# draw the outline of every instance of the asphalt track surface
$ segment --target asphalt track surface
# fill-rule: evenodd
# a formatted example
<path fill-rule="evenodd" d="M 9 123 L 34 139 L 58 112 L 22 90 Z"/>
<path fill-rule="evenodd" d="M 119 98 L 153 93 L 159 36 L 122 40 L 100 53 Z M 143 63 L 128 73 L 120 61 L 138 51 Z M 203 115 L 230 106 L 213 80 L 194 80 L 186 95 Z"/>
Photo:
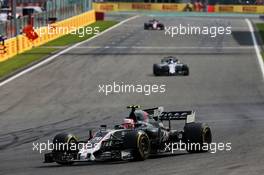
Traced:
<path fill-rule="evenodd" d="M 247 24 L 244 19 L 215 18 L 173 17 L 159 17 L 167 25 L 187 24 L 212 26 L 231 25 L 233 34 L 229 36 L 221 36 L 213 39 L 207 36 L 180 36 L 173 38 L 164 35 L 164 32 L 142 30 L 144 22 L 151 18 L 141 16 L 114 29 L 91 41 L 60 56 L 53 61 L 1 87 L 0 98 L 0 174 L 32 174 L 36 175 L 57 174 L 63 175 L 82 174 L 132 175 L 203 174 L 207 175 L 216 174 L 264 174 L 263 160 L 264 126 L 264 88 L 261 74 Z M 83 137 L 88 136 L 88 129 L 104 124 L 115 125 L 128 115 L 125 106 L 131 104 L 140 104 L 146 107 L 163 106 L 168 110 L 192 109 L 196 111 L 198 121 L 207 122 L 212 128 L 214 142 L 232 143 L 232 151 L 220 151 L 216 153 L 190 154 L 183 152 L 168 156 L 153 157 L 143 162 L 128 162 L 82 163 L 67 167 L 59 166 L 55 164 L 43 164 L 43 155 L 32 151 L 32 142 L 45 142 L 59 132 L 67 131 Z M 116 81 L 134 84 L 166 84 L 166 92 L 162 94 L 157 93 L 147 96 L 142 94 L 132 93 L 111 94 L 107 96 L 98 92 L 98 85 L 112 83 Z M 152 64 L 160 61 L 161 57 L 168 55 L 178 55 L 181 61 L 188 64 L 190 68 L 190 77 L 153 77 L 152 72 Z"/>

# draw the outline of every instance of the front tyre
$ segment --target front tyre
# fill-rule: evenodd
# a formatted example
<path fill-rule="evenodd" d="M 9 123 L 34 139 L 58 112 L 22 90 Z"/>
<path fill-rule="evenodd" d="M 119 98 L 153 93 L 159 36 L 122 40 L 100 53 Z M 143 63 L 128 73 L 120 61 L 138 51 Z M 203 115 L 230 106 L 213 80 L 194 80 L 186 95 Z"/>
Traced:
<path fill-rule="evenodd" d="M 56 135 L 53 140 L 54 148 L 52 152 L 54 154 L 55 158 L 55 162 L 61 165 L 72 165 L 73 163 L 74 162 L 67 160 L 70 158 L 76 158 L 77 154 L 79 150 L 71 148 L 78 148 L 77 146 L 78 144 L 78 140 L 74 135 L 66 133 L 63 133 Z"/>
<path fill-rule="evenodd" d="M 144 30 L 148 30 L 149 28 L 147 24 L 145 22 L 144 26 Z"/>
<path fill-rule="evenodd" d="M 126 150 L 127 149 L 131 149 L 132 151 L 133 160 L 136 161 L 142 161 L 148 158 L 150 153 L 150 142 L 149 138 L 146 133 L 142 132 L 140 132 L 134 131 L 136 132 L 131 132 L 127 133 L 124 140 Z"/>
<path fill-rule="evenodd" d="M 160 69 L 158 65 L 156 64 L 154 64 L 153 67 L 153 74 L 156 76 L 160 76 L 161 74 L 160 73 Z"/>
<path fill-rule="evenodd" d="M 145 134 L 140 134 L 139 136 L 138 134 L 137 143 L 137 149 L 135 151 L 135 155 L 134 153 L 135 160 L 139 160 L 141 161 L 147 159 L 149 155 L 150 149 L 150 142 L 148 136 Z"/>

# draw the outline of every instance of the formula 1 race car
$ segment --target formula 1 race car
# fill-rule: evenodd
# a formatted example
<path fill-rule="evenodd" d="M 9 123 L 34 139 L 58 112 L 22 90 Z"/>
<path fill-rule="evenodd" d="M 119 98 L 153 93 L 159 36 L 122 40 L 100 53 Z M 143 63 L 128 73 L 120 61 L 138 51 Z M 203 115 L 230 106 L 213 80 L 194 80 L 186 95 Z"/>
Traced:
<path fill-rule="evenodd" d="M 154 19 L 152 20 L 150 20 L 146 23 L 144 23 L 144 30 L 164 30 L 165 27 L 164 24 L 160 23 L 158 20 Z"/>
<path fill-rule="evenodd" d="M 90 130 L 89 138 L 84 141 L 79 141 L 73 134 L 62 133 L 55 136 L 53 140 L 54 148 L 52 152 L 45 154 L 45 159 L 44 163 L 49 163 L 56 162 L 63 165 L 70 165 L 76 162 L 84 162 L 108 160 L 132 160 L 137 161 L 146 159 L 151 155 L 155 155 L 167 153 L 171 153 L 171 145 L 180 142 L 190 146 L 186 146 L 186 151 L 192 153 L 207 152 L 209 148 L 203 148 L 203 145 L 211 143 L 212 139 L 211 131 L 208 125 L 204 123 L 195 123 L 195 113 L 192 111 L 177 111 L 165 112 L 163 107 L 142 110 L 137 106 L 128 106 L 131 110 L 130 114 L 121 125 L 117 125 L 112 129 L 107 129 L 107 125 L 103 125 L 94 135 Z M 171 121 L 175 120 L 185 120 L 185 124 L 183 130 L 175 130 L 171 128 Z M 163 125 L 163 121 L 168 121 L 168 128 Z"/>
<path fill-rule="evenodd" d="M 153 74 L 156 76 L 168 76 L 179 75 L 188 76 L 189 74 L 189 68 L 186 64 L 182 64 L 178 59 L 172 56 L 168 56 L 170 57 L 164 57 L 166 58 L 162 59 L 160 64 L 153 64 Z"/>

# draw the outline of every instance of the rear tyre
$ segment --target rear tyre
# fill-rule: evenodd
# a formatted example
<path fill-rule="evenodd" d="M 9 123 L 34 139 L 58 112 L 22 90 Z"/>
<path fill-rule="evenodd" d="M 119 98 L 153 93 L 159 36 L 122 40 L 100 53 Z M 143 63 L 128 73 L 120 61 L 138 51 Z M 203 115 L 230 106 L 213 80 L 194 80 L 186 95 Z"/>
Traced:
<path fill-rule="evenodd" d="M 189 76 L 189 70 L 188 66 L 184 65 L 183 68 L 183 73 L 184 71 L 183 75 L 185 76 Z"/>
<path fill-rule="evenodd" d="M 184 142 L 185 142 L 187 147 L 186 149 L 189 153 L 193 153 L 208 152 L 209 150 L 209 145 L 212 141 L 212 136 L 210 127 L 207 124 L 203 123 L 189 123 L 185 125 L 184 130 L 184 138 L 183 136 Z"/>
<path fill-rule="evenodd" d="M 70 155 L 72 156 L 77 155 L 77 154 L 79 150 L 76 149 L 76 150 L 71 149 L 71 145 L 72 146 L 72 148 L 75 143 L 75 147 L 73 148 L 77 148 L 78 141 L 76 137 L 74 135 L 66 133 L 63 133 L 56 135 L 53 140 L 54 147 L 56 147 L 53 150 L 53 154 L 55 155 L 56 159 L 55 158 L 56 163 L 60 164 L 61 165 L 71 165 L 74 163 L 63 159 L 62 157 L 66 155 Z"/>
<path fill-rule="evenodd" d="M 133 131 L 135 132 L 130 132 L 126 134 L 124 141 L 125 145 L 125 149 L 131 149 L 132 151 L 133 160 L 136 161 L 142 161 L 148 158 L 150 153 L 150 141 L 146 133 L 142 132 Z"/>
<path fill-rule="evenodd" d="M 148 30 L 148 25 L 146 24 L 144 24 L 144 30 Z"/>

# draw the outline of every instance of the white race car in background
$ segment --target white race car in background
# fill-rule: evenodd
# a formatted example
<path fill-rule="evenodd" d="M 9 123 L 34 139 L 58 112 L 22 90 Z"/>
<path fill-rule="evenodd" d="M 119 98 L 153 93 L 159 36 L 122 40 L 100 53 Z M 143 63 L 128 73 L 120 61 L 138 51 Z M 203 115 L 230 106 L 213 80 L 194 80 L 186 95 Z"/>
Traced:
<path fill-rule="evenodd" d="M 156 76 L 168 76 L 179 75 L 188 76 L 189 74 L 189 67 L 185 64 L 181 63 L 176 57 L 170 56 L 168 57 L 164 57 L 166 58 L 162 59 L 160 64 L 154 64 L 153 67 L 153 74 Z"/>

